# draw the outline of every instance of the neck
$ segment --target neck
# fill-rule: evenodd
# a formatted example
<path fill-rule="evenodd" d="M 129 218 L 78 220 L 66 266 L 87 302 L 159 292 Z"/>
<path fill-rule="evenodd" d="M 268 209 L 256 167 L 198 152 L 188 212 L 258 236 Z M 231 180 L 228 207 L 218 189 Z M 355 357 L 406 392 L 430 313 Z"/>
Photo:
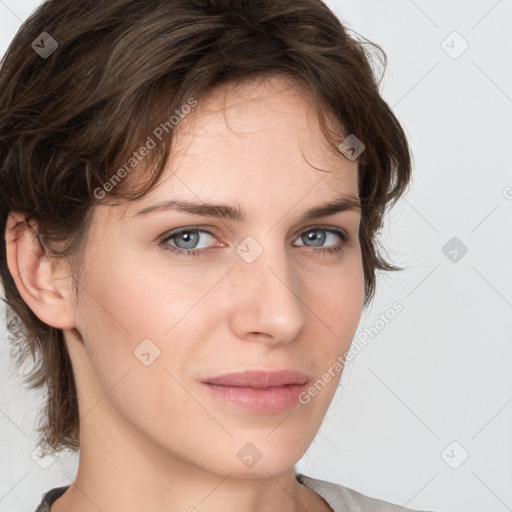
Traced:
<path fill-rule="evenodd" d="M 118 424 L 109 429 L 107 425 L 98 426 L 97 421 L 89 421 L 85 418 L 81 426 L 81 447 L 79 466 L 76 478 L 69 488 L 51 507 L 51 512 L 65 512 L 72 510 L 79 512 L 107 512 L 121 510 L 125 512 L 137 512 L 142 509 L 146 512 L 212 512 L 220 510 L 224 512 L 238 512 L 242 510 L 249 512 L 282 512 L 331 511 L 325 501 L 318 495 L 298 482 L 293 467 L 276 475 L 262 469 L 251 476 L 241 476 L 233 471 L 227 474 L 218 474 L 196 466 L 170 453 L 163 453 L 162 448 L 153 444 L 148 438 L 143 439 L 124 425 Z"/>

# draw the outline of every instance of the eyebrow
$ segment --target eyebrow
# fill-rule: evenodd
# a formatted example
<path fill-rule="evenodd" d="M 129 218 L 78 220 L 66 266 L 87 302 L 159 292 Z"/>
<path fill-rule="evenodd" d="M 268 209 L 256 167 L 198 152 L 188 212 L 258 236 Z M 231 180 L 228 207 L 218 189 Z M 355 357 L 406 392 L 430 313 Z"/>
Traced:
<path fill-rule="evenodd" d="M 244 222 L 247 218 L 245 213 L 239 205 L 233 206 L 222 204 L 213 204 L 193 202 L 178 200 L 163 200 L 140 210 L 134 215 L 146 215 L 155 212 L 175 211 L 187 213 L 200 216 L 212 217 L 240 222 Z M 302 215 L 301 221 L 305 221 L 316 218 L 333 215 L 339 212 L 361 209 L 361 204 L 359 198 L 350 194 L 343 194 L 337 197 L 333 202 L 326 203 L 309 209 Z"/>

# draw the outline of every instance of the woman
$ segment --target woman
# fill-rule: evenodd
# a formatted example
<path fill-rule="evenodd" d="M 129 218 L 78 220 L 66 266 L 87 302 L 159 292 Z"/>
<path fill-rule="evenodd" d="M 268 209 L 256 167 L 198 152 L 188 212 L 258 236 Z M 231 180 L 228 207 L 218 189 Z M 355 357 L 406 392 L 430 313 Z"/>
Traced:
<path fill-rule="evenodd" d="M 47 409 L 40 442 L 47 450 L 80 449 L 79 469 L 74 483 L 48 491 L 36 511 L 273 511 L 361 511 L 408 510 L 339 485 L 295 473 L 294 467 L 316 435 L 341 377 L 344 359 L 364 308 L 373 300 L 376 270 L 398 270 L 379 255 L 375 241 L 385 210 L 406 191 L 412 169 L 405 133 L 378 90 L 366 46 L 349 36 L 334 14 L 319 0 L 244 1 L 218 0 L 117 0 L 106 2 L 54 0 L 45 3 L 24 23 L 8 50 L 1 69 L 0 121 L 1 223 L 6 232 L 1 250 L 0 271 L 10 311 L 9 324 L 19 365 L 33 352 L 38 363 L 29 382 L 35 387 L 48 386 Z"/>

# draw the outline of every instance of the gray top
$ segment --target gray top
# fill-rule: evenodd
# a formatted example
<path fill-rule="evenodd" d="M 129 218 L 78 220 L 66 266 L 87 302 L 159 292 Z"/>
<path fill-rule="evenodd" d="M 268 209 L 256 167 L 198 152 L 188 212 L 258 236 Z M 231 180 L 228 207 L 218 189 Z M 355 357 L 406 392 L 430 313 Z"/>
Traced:
<path fill-rule="evenodd" d="M 337 484 L 322 480 L 311 478 L 299 473 L 295 475 L 299 482 L 317 493 L 327 502 L 334 512 L 421 512 L 374 498 L 366 496 L 350 488 Z"/>
<path fill-rule="evenodd" d="M 374 498 L 368 497 L 352 489 L 330 482 L 313 478 L 297 473 L 296 477 L 299 482 L 317 493 L 327 502 L 334 512 L 418 512 L 411 509 L 407 508 Z M 67 490 L 69 486 L 65 486 L 52 489 L 43 495 L 42 501 L 35 512 L 50 512 L 51 505 Z"/>
<path fill-rule="evenodd" d="M 69 486 L 60 487 L 54 488 L 49 491 L 43 495 L 41 502 L 35 512 L 50 512 L 50 508 L 54 501 L 55 501 L 67 490 Z"/>

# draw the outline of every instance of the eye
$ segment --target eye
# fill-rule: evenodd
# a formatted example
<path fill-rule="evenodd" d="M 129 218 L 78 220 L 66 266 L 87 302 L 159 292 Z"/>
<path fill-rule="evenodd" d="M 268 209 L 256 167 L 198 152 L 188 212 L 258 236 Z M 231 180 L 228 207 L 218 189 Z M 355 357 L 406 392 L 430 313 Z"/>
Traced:
<path fill-rule="evenodd" d="M 327 241 L 338 238 L 342 241 L 336 245 L 336 240 L 334 240 L 335 245 L 328 247 L 321 251 L 313 251 L 322 255 L 334 253 L 340 253 L 344 250 L 346 245 L 350 242 L 350 237 L 345 231 L 335 228 L 315 227 L 315 228 L 304 231 L 300 237 L 300 241 L 310 243 L 314 245 L 307 245 L 309 247 L 318 247 L 323 245 Z M 306 245 L 305 243 L 301 245 Z"/>
<path fill-rule="evenodd" d="M 171 233 L 161 240 L 159 245 L 165 250 L 184 258 L 204 255 L 212 246 L 204 246 L 208 243 L 208 238 L 215 239 L 214 234 L 207 230 L 195 228 L 185 227 Z M 323 247 L 326 242 L 333 242 L 333 245 L 320 250 L 312 251 L 321 255 L 326 255 L 334 253 L 341 253 L 350 241 L 349 235 L 343 230 L 336 228 L 328 228 L 319 226 L 303 231 L 299 238 L 302 243 L 297 246 L 314 247 Z M 203 237 L 203 244 L 199 243 Z M 339 242 L 335 243 L 337 237 Z"/>
<path fill-rule="evenodd" d="M 340 231 L 330 229 L 322 228 L 316 228 L 305 231 L 301 236 L 300 240 L 310 242 L 314 245 L 311 246 L 320 246 L 330 237 L 336 236 L 345 239 L 344 233 Z"/>
<path fill-rule="evenodd" d="M 197 248 L 196 246 L 201 238 L 199 234 L 205 234 L 209 237 L 214 238 L 214 235 L 209 231 L 201 229 L 185 228 L 181 228 L 163 239 L 160 243 L 163 248 L 177 255 L 184 257 L 197 256 L 202 253 L 206 252 L 207 248 L 201 247 Z M 168 241 L 173 241 L 177 246 L 170 245 Z"/>

